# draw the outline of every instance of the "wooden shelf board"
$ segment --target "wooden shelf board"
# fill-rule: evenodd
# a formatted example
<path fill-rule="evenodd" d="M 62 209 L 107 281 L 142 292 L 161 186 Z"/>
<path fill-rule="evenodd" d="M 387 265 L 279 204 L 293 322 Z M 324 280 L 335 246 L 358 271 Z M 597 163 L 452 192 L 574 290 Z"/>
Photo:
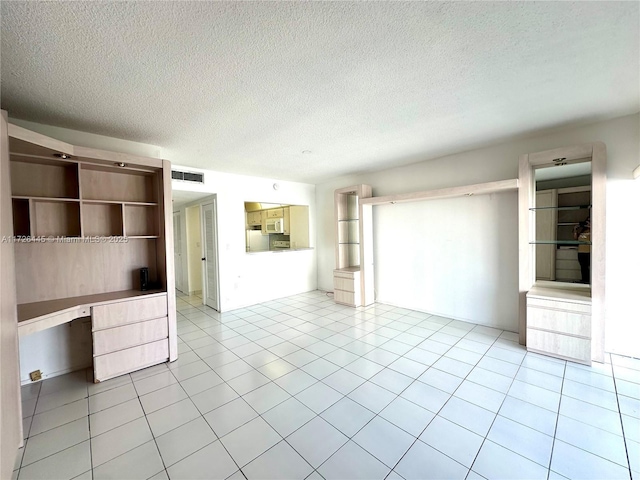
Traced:
<path fill-rule="evenodd" d="M 29 200 L 39 201 L 46 202 L 62 202 L 79 203 L 81 199 L 75 198 L 53 197 L 24 196 L 17 195 L 12 197 L 12 199 Z"/>
<path fill-rule="evenodd" d="M 155 239 L 159 238 L 159 235 L 136 235 L 134 236 L 128 236 L 125 238 L 136 239 Z"/>
<path fill-rule="evenodd" d="M 467 196 L 486 194 L 508 191 L 514 191 L 518 189 L 518 179 L 511 179 L 505 180 L 464 186 L 447 188 L 402 194 L 397 194 L 384 196 L 363 198 L 359 200 L 361 205 L 376 205 L 408 202 L 426 200 L 440 199 Z"/>
<path fill-rule="evenodd" d="M 82 199 L 82 203 L 91 204 L 113 204 L 120 205 L 124 204 L 126 206 L 158 206 L 158 202 L 135 202 L 120 200 L 110 200 L 88 199 Z"/>
<path fill-rule="evenodd" d="M 538 298 L 556 300 L 565 300 L 580 303 L 591 304 L 591 289 L 589 285 L 546 281 L 538 281 L 527 293 L 527 298 Z"/>
<path fill-rule="evenodd" d="M 357 272 L 361 270 L 361 267 L 359 266 L 352 266 L 350 267 L 345 267 L 337 269 L 334 269 L 334 272 L 349 272 L 347 273 Z"/>

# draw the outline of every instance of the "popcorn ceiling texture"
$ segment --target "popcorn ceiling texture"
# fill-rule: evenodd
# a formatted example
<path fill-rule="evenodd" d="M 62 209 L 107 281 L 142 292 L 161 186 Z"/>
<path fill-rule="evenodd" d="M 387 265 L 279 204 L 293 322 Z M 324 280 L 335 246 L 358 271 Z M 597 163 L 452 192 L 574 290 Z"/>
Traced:
<path fill-rule="evenodd" d="M 161 146 L 165 157 L 181 165 L 252 175 L 318 183 L 341 174 L 369 171 L 425 160 L 560 126 L 596 121 L 637 112 L 639 103 L 638 2 L 205 2 L 13 2 L 2 2 L 2 106 L 11 117 Z"/>

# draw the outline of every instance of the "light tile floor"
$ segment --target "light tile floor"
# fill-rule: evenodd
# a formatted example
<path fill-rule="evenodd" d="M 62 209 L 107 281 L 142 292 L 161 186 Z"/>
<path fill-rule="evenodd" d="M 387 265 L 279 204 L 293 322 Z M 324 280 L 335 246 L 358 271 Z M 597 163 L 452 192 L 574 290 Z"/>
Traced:
<path fill-rule="evenodd" d="M 516 479 L 597 479 L 640 478 L 640 360 L 607 355 L 607 363 L 587 367 L 525 352 L 513 333 L 380 304 L 361 310 L 336 305 L 326 294 L 316 291 L 221 314 L 201 305 L 199 297 L 178 296 L 179 360 L 96 384 L 91 383 L 90 372 L 77 372 L 22 387 L 26 447 L 21 450 L 13 478 L 80 479 L 263 479 Z"/>

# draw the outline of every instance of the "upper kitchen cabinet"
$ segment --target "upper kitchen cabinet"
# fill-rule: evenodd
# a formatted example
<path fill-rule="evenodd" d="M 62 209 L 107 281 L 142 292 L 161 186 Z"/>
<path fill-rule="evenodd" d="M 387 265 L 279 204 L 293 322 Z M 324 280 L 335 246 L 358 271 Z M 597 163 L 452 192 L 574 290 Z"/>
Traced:
<path fill-rule="evenodd" d="M 250 253 L 279 251 L 277 252 L 301 250 L 310 248 L 309 223 L 309 207 L 305 205 L 293 205 L 273 204 L 261 202 L 245 202 L 246 251 Z"/>
<path fill-rule="evenodd" d="M 284 209 L 282 208 L 272 208 L 274 209 L 269 209 L 265 211 L 265 217 L 268 218 L 284 218 Z"/>

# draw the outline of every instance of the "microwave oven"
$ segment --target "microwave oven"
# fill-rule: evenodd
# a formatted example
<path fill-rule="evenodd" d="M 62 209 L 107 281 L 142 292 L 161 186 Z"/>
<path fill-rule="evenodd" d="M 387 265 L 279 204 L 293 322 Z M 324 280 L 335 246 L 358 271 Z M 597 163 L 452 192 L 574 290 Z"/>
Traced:
<path fill-rule="evenodd" d="M 283 219 L 278 219 L 273 218 L 269 219 L 266 219 L 266 231 L 268 234 L 275 233 L 283 233 L 284 231 L 284 224 Z"/>

